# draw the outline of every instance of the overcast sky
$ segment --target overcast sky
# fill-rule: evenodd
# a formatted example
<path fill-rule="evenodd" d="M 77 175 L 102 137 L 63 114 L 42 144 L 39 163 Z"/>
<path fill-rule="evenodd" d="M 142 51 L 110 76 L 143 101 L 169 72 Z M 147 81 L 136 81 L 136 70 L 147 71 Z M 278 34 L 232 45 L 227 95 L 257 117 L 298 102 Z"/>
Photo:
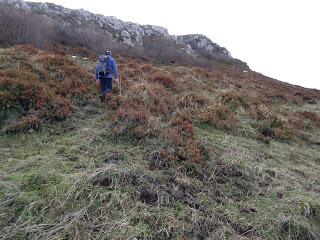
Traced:
<path fill-rule="evenodd" d="M 82 8 L 92 12 L 110 16 L 115 16 L 120 19 L 137 23 L 159 25 L 168 28 L 169 33 L 175 35 L 195 33 L 205 34 L 215 42 L 227 48 L 233 56 L 247 62 L 251 69 L 282 81 L 307 87 L 320 89 L 320 62 L 318 58 L 320 54 L 320 0 L 199 0 L 195 1 L 183 0 L 160 0 L 156 1 L 146 0 L 116 0 L 112 1 L 100 0 L 46 0 L 66 7 L 76 9 Z"/>

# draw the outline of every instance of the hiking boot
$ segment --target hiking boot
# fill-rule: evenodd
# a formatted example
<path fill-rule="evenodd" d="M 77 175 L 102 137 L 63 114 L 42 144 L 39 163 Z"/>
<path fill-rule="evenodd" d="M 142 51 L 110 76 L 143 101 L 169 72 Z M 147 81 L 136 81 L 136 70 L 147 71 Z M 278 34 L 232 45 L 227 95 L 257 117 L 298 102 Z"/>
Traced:
<path fill-rule="evenodd" d="M 105 97 L 104 96 L 100 96 L 100 98 L 101 102 L 105 102 Z"/>

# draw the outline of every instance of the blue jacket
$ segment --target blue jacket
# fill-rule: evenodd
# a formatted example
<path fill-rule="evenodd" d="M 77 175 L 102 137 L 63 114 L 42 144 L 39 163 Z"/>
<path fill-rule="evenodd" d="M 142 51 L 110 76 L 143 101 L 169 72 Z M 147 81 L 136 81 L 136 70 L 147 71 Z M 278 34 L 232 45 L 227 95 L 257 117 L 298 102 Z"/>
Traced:
<path fill-rule="evenodd" d="M 111 62 L 112 72 L 112 73 L 107 74 L 106 78 L 112 78 L 113 74 L 116 80 L 117 78 L 118 80 L 118 70 L 117 65 L 114 59 L 110 56 L 109 57 Z M 101 68 L 98 63 L 96 67 L 96 80 L 98 80 L 101 76 L 99 74 L 100 70 L 101 72 Z"/>

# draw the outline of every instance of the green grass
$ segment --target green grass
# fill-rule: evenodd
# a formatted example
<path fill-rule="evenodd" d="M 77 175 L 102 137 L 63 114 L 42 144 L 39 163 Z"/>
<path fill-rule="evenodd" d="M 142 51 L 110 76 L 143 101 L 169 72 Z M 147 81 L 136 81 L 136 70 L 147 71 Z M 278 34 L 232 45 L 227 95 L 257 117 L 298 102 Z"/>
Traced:
<path fill-rule="evenodd" d="M 195 121 L 195 137 L 200 143 L 205 153 L 205 161 L 196 164 L 188 162 L 172 162 L 157 166 L 149 154 L 166 144 L 157 137 L 141 140 L 125 136 L 115 136 L 112 132 L 112 119 L 114 112 L 96 102 L 93 95 L 88 100 L 77 100 L 79 104 L 74 104 L 71 116 L 64 121 L 47 123 L 38 131 L 32 130 L 14 135 L 0 134 L 0 239 L 271 239 L 320 239 L 320 146 L 311 142 L 293 139 L 284 141 L 273 139 L 267 144 L 258 139 L 256 125 L 257 121 L 249 117 L 244 106 L 236 106 L 232 108 L 240 120 L 233 130 L 219 130 L 212 126 Z M 320 114 L 319 104 L 314 104 L 278 106 L 297 111 L 311 111 Z M 200 90 L 199 95 L 204 95 L 212 101 L 216 99 L 218 92 L 214 89 Z M 320 131 L 313 124 L 307 131 L 315 142 L 319 141 Z M 94 68 L 94 62 L 76 59 L 88 72 Z M 2 112 L 1 118 L 16 119 L 14 112 Z M 207 79 L 200 79 L 196 84 L 205 86 L 211 82 Z M 219 85 L 220 91 L 228 86 Z M 167 122 L 162 122 L 163 126 L 171 125 Z M 17 63 L 12 60 L 11 66 Z"/>
<path fill-rule="evenodd" d="M 94 107 L 96 114 L 79 113 L 68 120 L 48 126 L 37 132 L 0 136 L 1 148 L 1 206 L 1 237 L 8 239 L 129 239 L 133 237 L 145 239 L 202 239 L 210 237 L 220 239 L 319 239 L 320 196 L 319 191 L 320 158 L 319 147 L 303 144 L 273 141 L 268 145 L 253 139 L 226 133 L 208 126 L 198 126 L 196 136 L 207 146 L 209 158 L 206 162 L 190 172 L 183 172 L 178 164 L 171 168 L 150 170 L 146 156 L 146 148 L 144 144 L 115 139 L 109 134 L 111 113 L 100 107 Z M 152 194 L 151 198 L 141 196 L 144 191 Z M 200 177 L 192 177 L 195 170 Z"/>

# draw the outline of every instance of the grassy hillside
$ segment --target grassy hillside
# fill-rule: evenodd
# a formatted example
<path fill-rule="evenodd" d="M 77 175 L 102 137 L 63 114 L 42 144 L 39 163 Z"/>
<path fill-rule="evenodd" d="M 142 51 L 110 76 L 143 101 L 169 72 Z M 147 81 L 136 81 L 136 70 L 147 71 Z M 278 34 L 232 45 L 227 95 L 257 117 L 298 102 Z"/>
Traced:
<path fill-rule="evenodd" d="M 0 124 L 1 128 L 0 145 L 0 236 L 4 239 L 320 239 L 320 92 L 286 84 L 236 66 L 217 64 L 211 69 L 173 65 L 160 65 L 149 62 L 117 56 L 122 78 L 122 92 L 117 85 L 105 104 L 99 103 L 92 74 L 96 57 L 82 49 L 64 49 L 58 46 L 47 52 L 28 46 L 0 49 Z M 86 61 L 81 56 L 90 57 Z"/>

